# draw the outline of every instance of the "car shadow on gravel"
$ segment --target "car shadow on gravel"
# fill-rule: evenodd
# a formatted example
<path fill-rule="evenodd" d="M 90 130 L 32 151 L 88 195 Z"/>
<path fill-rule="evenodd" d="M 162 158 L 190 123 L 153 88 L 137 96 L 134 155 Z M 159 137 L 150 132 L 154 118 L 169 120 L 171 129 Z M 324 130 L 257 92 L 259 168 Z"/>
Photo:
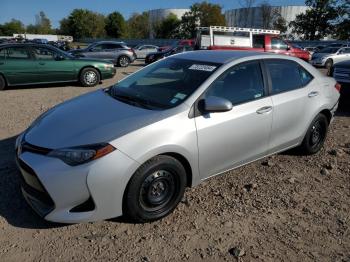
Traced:
<path fill-rule="evenodd" d="M 61 227 L 67 225 L 52 223 L 48 222 L 38 216 L 28 205 L 25 201 L 21 193 L 20 184 L 20 174 L 15 163 L 15 152 L 14 147 L 16 136 L 1 140 L 0 141 L 0 216 L 4 218 L 10 225 L 21 228 L 40 229 L 44 229 Z"/>
<path fill-rule="evenodd" d="M 49 88 L 56 88 L 70 86 L 79 87 L 84 88 L 77 82 L 68 82 L 64 83 L 60 83 L 42 84 L 29 85 L 19 86 L 14 86 L 6 87 L 5 93 L 6 91 L 7 90 L 15 90 L 28 89 L 32 89 Z"/>

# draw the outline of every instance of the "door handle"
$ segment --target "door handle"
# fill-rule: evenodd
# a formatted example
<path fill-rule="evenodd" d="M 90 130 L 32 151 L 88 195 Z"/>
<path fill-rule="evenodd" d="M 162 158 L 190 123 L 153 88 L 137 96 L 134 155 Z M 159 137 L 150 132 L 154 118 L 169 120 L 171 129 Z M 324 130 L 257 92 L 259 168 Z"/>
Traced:
<path fill-rule="evenodd" d="M 39 65 L 45 65 L 45 62 L 39 62 Z"/>
<path fill-rule="evenodd" d="M 308 96 L 309 97 L 311 98 L 314 97 L 318 96 L 319 92 L 315 91 L 313 91 L 309 93 Z"/>
<path fill-rule="evenodd" d="M 259 114 L 265 114 L 270 112 L 271 110 L 272 112 L 272 106 L 267 106 L 263 107 L 257 110 L 256 113 Z"/>
<path fill-rule="evenodd" d="M 4 65 L 4 62 L 0 62 L 0 65 Z"/>

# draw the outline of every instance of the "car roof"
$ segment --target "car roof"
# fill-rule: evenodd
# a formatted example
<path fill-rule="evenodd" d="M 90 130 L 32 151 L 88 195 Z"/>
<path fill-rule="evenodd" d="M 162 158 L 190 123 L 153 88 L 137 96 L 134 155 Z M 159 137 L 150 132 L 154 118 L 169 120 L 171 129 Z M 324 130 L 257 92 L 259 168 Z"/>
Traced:
<path fill-rule="evenodd" d="M 125 42 L 119 41 L 99 41 L 91 43 L 92 44 L 126 44 Z"/>
<path fill-rule="evenodd" d="M 0 44 L 0 48 L 6 47 L 17 46 L 30 46 L 47 47 L 52 47 L 51 45 L 39 43 L 29 42 L 25 43 L 4 43 Z"/>
<path fill-rule="evenodd" d="M 186 52 L 176 55 L 177 58 L 200 61 L 205 62 L 220 63 L 224 64 L 229 63 L 235 60 L 246 57 L 261 56 L 261 58 L 282 58 L 280 59 L 286 58 L 286 56 L 274 54 L 269 54 L 262 52 L 249 51 L 227 50 L 203 50 L 199 51 Z"/>

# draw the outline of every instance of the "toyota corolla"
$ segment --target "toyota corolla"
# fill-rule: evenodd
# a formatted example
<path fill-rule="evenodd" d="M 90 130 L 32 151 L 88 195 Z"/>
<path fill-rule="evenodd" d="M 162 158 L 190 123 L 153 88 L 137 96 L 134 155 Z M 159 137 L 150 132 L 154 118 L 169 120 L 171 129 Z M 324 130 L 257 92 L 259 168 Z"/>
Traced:
<path fill-rule="evenodd" d="M 300 147 L 300 152 L 307 154 L 317 153 L 324 144 L 327 132 L 338 104 L 340 86 L 331 78 L 324 76 L 308 63 L 292 57 L 263 53 L 232 51 L 199 51 L 180 54 L 161 60 L 142 69 L 110 87 L 83 95 L 56 106 L 42 115 L 26 130 L 16 140 L 16 159 L 21 172 L 23 196 L 38 214 L 50 221 L 69 223 L 100 220 L 124 215 L 134 221 L 143 222 L 160 219 L 173 211 L 183 196 L 186 187 L 193 187 L 208 178 L 270 155 L 295 147 Z"/>

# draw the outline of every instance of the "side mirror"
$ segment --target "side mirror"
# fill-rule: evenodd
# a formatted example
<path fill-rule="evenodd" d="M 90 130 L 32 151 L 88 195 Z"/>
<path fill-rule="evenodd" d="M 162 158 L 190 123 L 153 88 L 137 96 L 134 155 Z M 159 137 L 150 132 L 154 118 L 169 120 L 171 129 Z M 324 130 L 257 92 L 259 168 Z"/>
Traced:
<path fill-rule="evenodd" d="M 233 107 L 232 102 L 224 98 L 214 96 L 210 96 L 204 99 L 204 108 L 205 112 L 213 113 L 216 112 L 226 112 L 232 110 Z"/>
<path fill-rule="evenodd" d="M 287 46 L 286 50 L 288 51 L 291 50 L 290 46 Z"/>

